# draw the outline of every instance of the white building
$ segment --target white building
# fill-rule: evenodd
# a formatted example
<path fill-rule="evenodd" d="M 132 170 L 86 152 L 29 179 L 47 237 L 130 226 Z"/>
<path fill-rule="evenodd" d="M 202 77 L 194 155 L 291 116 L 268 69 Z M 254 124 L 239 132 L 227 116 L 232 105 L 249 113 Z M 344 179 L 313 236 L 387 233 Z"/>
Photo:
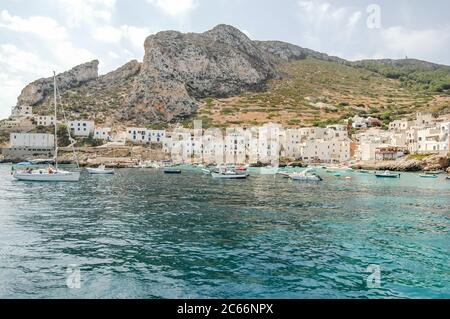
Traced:
<path fill-rule="evenodd" d="M 135 143 L 144 143 L 142 144 L 151 143 L 162 143 L 166 136 L 166 131 L 164 130 L 154 130 L 143 128 L 127 128 L 127 140 L 132 142 Z"/>
<path fill-rule="evenodd" d="M 50 148 L 54 148 L 54 134 L 46 134 L 24 133 L 10 133 L 10 147 L 13 148 Z"/>
<path fill-rule="evenodd" d="M 368 128 L 368 123 L 367 119 L 356 115 L 355 117 L 351 118 L 352 123 L 352 127 L 355 129 L 364 129 Z"/>
<path fill-rule="evenodd" d="M 97 139 L 107 141 L 112 141 L 112 135 L 111 137 L 112 129 L 110 128 L 96 128 L 94 131 L 94 138 Z"/>
<path fill-rule="evenodd" d="M 95 125 L 93 121 L 69 121 L 68 124 L 71 131 L 74 136 L 87 137 L 94 133 L 94 129 Z"/>
<path fill-rule="evenodd" d="M 416 118 L 415 125 L 421 127 L 427 126 L 433 124 L 434 120 L 434 118 L 432 114 L 430 113 L 420 113 L 420 112 L 416 114 Z"/>
<path fill-rule="evenodd" d="M 403 120 L 397 120 L 390 123 L 389 124 L 389 130 L 392 131 L 404 131 L 408 130 L 411 126 L 412 122 L 409 121 L 405 119 L 401 119 Z"/>
<path fill-rule="evenodd" d="M 416 152 L 420 154 L 431 154 L 444 153 L 449 151 L 449 137 L 448 133 L 449 127 L 449 123 L 444 123 L 430 128 L 421 129 L 417 130 L 417 148 Z"/>
<path fill-rule="evenodd" d="M 12 114 L 11 117 L 13 118 L 24 117 L 28 117 L 32 116 L 33 112 L 33 110 L 32 106 L 20 105 L 22 106 L 17 106 L 13 108 Z"/>
<path fill-rule="evenodd" d="M 54 126 L 55 124 L 55 117 L 53 116 L 43 116 L 37 115 L 33 117 L 35 118 L 36 125 L 41 126 L 47 127 L 50 126 Z"/>
<path fill-rule="evenodd" d="M 21 126 L 21 121 L 17 120 L 4 120 L 0 121 L 0 129 L 10 129 L 17 128 Z"/>

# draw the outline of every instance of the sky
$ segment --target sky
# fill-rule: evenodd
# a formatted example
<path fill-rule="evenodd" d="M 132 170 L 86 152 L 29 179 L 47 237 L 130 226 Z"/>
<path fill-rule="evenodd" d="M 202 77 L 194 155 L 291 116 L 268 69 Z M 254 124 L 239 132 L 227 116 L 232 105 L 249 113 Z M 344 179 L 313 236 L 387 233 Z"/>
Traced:
<path fill-rule="evenodd" d="M 82 63 L 96 59 L 100 61 L 100 74 L 104 74 L 117 68 L 133 59 L 142 60 L 144 52 L 143 44 L 146 37 L 163 30 L 176 30 L 184 32 L 203 32 L 223 23 L 232 25 L 240 29 L 253 40 L 280 40 L 351 60 L 371 58 L 415 58 L 450 65 L 450 0 L 369 0 L 197 0 L 0 0 L 0 118 L 8 117 L 22 89 L 29 83 L 39 78 L 52 76 L 52 71 L 62 72 Z"/>

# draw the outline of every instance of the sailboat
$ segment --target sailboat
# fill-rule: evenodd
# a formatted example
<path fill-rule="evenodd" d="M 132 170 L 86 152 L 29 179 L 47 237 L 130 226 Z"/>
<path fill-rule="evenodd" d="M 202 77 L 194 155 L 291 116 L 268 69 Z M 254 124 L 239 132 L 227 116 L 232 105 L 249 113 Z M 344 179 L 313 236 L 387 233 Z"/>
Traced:
<path fill-rule="evenodd" d="M 80 172 L 74 172 L 66 171 L 58 169 L 57 156 L 58 156 L 57 121 L 55 121 L 54 148 L 54 161 L 55 165 L 54 167 L 50 166 L 46 169 L 40 169 L 34 170 L 30 168 L 25 170 L 17 171 L 17 170 L 13 172 L 13 177 L 18 180 L 22 181 L 43 182 L 78 182 L 80 179 Z M 54 71 L 54 111 L 55 119 L 57 119 L 57 91 L 56 74 Z M 72 147 L 75 155 L 75 152 L 73 148 L 76 142 L 76 141 L 72 139 L 70 134 L 70 130 L 68 128 L 69 138 L 72 144 L 68 147 Z"/>

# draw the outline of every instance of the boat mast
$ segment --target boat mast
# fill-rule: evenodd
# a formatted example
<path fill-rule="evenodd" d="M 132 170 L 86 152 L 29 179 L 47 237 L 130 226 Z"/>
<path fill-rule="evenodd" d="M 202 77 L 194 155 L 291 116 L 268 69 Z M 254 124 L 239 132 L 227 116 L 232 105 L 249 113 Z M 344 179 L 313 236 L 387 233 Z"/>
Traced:
<path fill-rule="evenodd" d="M 58 150 L 57 131 L 57 97 L 56 78 L 56 73 L 54 70 L 54 119 L 55 117 L 54 138 L 55 153 L 54 155 L 55 167 L 57 170 L 58 165 L 57 162 Z"/>

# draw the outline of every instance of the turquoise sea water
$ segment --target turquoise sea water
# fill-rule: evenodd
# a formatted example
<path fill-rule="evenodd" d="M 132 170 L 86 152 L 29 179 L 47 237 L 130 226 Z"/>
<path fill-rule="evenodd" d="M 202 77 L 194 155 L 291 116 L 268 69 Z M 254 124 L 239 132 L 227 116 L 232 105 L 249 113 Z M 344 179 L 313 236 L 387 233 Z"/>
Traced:
<path fill-rule="evenodd" d="M 242 181 L 222 181 L 203 176 L 199 171 L 184 171 L 182 175 L 166 175 L 156 170 L 119 170 L 115 176 L 89 176 L 83 173 L 81 182 L 73 184 L 45 184 L 14 181 L 10 175 L 10 165 L 0 165 L 0 298 L 420 298 L 450 298 L 450 184 L 442 176 L 437 180 L 419 178 L 417 174 L 403 174 L 401 179 L 377 179 L 373 176 L 344 172 L 343 176 L 353 176 L 351 181 L 320 171 L 325 181 L 317 185 L 258 175 Z M 371 289 L 367 287 L 368 265 L 379 265 L 381 272 L 380 287 Z M 69 289 L 66 283 L 70 264 L 79 268 L 81 283 L 80 289 Z"/>

